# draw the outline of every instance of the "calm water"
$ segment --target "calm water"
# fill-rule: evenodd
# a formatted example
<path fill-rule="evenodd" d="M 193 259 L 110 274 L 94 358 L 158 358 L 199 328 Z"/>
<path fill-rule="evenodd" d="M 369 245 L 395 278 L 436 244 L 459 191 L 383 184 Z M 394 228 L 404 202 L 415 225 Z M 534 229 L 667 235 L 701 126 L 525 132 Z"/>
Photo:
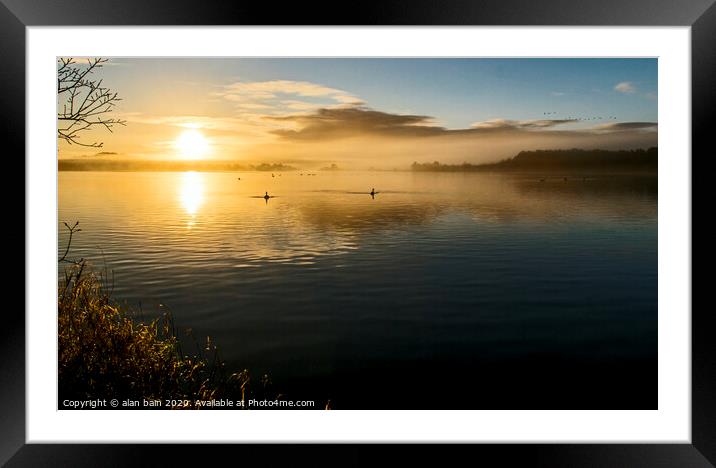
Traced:
<path fill-rule="evenodd" d="M 59 223 L 79 220 L 82 230 L 73 241 L 73 253 L 114 272 L 114 297 L 153 318 L 162 303 L 172 311 L 178 328 L 191 328 L 199 340 L 211 335 L 230 365 L 271 375 L 274 386 L 290 396 L 332 401 L 335 408 L 656 408 L 657 272 L 657 183 L 654 177 L 612 176 L 573 177 L 520 175 L 388 172 L 317 172 L 315 176 L 286 173 L 124 173 L 61 172 L 59 176 Z M 60 229 L 59 247 L 64 248 L 67 235 Z M 251 198 L 267 191 L 276 199 Z M 379 192 L 373 200 L 368 193 L 373 186 Z"/>

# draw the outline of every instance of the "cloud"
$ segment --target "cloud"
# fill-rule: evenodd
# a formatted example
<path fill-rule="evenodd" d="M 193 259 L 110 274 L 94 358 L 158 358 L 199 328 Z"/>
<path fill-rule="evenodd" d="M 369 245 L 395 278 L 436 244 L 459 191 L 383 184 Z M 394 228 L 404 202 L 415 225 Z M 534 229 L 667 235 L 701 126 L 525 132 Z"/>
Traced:
<path fill-rule="evenodd" d="M 266 120 L 281 125 L 270 133 L 291 140 L 312 140 L 321 141 L 359 136 L 371 136 L 405 138 L 512 133 L 523 133 L 531 136 L 539 133 L 580 134 L 587 134 L 630 131 L 637 130 L 656 130 L 657 124 L 653 122 L 623 122 L 603 124 L 591 128 L 566 130 L 555 128 L 562 125 L 578 122 L 576 119 L 546 119 L 524 120 L 492 119 L 473 123 L 469 128 L 451 129 L 435 125 L 433 117 L 422 115 L 396 114 L 379 111 L 364 107 L 352 107 L 348 108 L 323 108 L 307 113 L 272 116 L 263 116 Z"/>
<path fill-rule="evenodd" d="M 521 120 L 493 119 L 472 124 L 469 128 L 449 129 L 434 124 L 434 118 L 424 115 L 396 114 L 378 111 L 365 107 L 352 107 L 348 108 L 321 108 L 311 113 L 307 113 L 265 117 L 268 121 L 284 124 L 284 128 L 274 129 L 272 133 L 286 139 L 299 140 L 319 140 L 336 139 L 357 136 L 371 136 L 405 138 L 446 136 L 474 134 L 490 134 L 520 131 L 528 132 L 544 130 L 575 121 L 565 119 Z"/>
<path fill-rule="evenodd" d="M 558 97 L 566 95 L 566 94 L 567 93 L 554 91 L 550 93 L 553 96 Z"/>
<path fill-rule="evenodd" d="M 286 110 L 313 109 L 324 107 L 342 107 L 359 106 L 365 104 L 361 99 L 345 91 L 306 81 L 276 80 L 269 81 L 237 82 L 224 86 L 222 90 L 213 94 L 236 104 L 237 107 L 245 109 L 259 109 L 272 110 L 276 112 L 285 112 Z"/>
<path fill-rule="evenodd" d="M 636 130 L 652 130 L 656 131 L 658 128 L 658 124 L 655 122 L 621 122 L 617 123 L 611 123 L 599 125 L 593 128 L 597 131 L 605 131 L 616 132 Z"/>
<path fill-rule="evenodd" d="M 274 129 L 273 133 L 284 138 L 302 140 L 346 138 L 352 136 L 370 134 L 378 136 L 413 137 L 438 135 L 446 131 L 443 127 L 431 126 L 432 118 L 428 116 L 395 114 L 378 111 L 363 107 L 350 107 L 346 108 L 321 108 L 312 113 L 277 116 L 266 116 L 267 120 L 287 124 L 293 128 Z"/>
<path fill-rule="evenodd" d="M 492 119 L 485 121 L 477 122 L 472 124 L 471 128 L 476 129 L 487 130 L 502 129 L 500 130 L 523 129 L 541 129 L 553 127 L 577 121 L 573 119 L 553 119 L 525 120 L 521 121 L 501 119 Z"/>
<path fill-rule="evenodd" d="M 296 111 L 311 111 L 316 110 L 322 107 L 321 105 L 314 103 L 304 101 L 296 100 L 281 100 L 280 103 L 285 108 Z"/>
<path fill-rule="evenodd" d="M 636 87 L 634 86 L 632 82 L 624 81 L 626 82 L 621 82 L 617 84 L 614 86 L 614 90 L 621 93 L 630 94 L 635 92 L 636 91 Z"/>

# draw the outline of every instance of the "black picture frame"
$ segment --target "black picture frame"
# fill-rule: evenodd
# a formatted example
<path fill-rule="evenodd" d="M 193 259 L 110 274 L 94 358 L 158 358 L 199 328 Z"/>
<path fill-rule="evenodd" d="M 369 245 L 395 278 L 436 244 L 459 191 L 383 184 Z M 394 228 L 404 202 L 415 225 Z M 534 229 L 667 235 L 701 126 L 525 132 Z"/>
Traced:
<path fill-rule="evenodd" d="M 206 25 L 410 25 L 651 26 L 691 26 L 691 47 L 692 85 L 692 187 L 697 178 L 706 177 L 706 170 L 693 171 L 694 154 L 708 160 L 716 96 L 716 7 L 713 0 L 603 0 L 599 1 L 533 0 L 414 0 L 410 2 L 391 0 L 345 4 L 247 2 L 243 1 L 138 0 L 0 0 L 0 109 L 5 145 L 16 155 L 25 154 L 25 35 L 27 26 Z M 463 445 L 451 448 L 450 458 L 416 445 L 401 451 L 405 466 L 410 458 L 437 463 L 451 460 L 499 460 L 499 464 L 521 464 L 525 466 L 716 466 L 716 353 L 713 312 L 708 308 L 692 307 L 692 431 L 691 444 L 595 444 Z M 0 393 L 3 404 L 0 414 L 0 462 L 13 466 L 117 466 L 150 464 L 150 456 L 157 455 L 163 466 L 190 464 L 206 459 L 208 449 L 212 459 L 237 448 L 229 445 L 199 449 L 184 445 L 163 446 L 106 444 L 72 445 L 25 444 L 25 317 L 18 306 L 6 308 L 1 333 Z M 313 461 L 312 465 L 353 466 L 380 458 L 375 446 L 361 445 L 317 447 L 309 445 L 286 446 L 279 451 L 260 446 L 241 445 L 242 457 L 265 459 L 270 466 L 292 464 L 303 457 Z"/>

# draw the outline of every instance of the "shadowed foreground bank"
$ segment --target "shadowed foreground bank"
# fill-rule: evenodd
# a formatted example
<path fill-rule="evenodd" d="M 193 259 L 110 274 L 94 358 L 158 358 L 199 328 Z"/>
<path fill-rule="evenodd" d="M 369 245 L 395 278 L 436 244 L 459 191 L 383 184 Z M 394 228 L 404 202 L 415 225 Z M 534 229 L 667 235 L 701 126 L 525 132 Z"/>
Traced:
<path fill-rule="evenodd" d="M 65 400 L 125 399 L 166 401 L 171 400 L 181 401 L 177 408 L 198 409 L 200 401 L 206 402 L 223 399 L 245 402 L 250 398 L 281 398 L 267 392 L 268 378 L 264 375 L 260 384 L 253 387 L 247 370 L 230 373 L 219 356 L 217 348 L 208 338 L 203 346 L 197 345 L 196 353 L 192 355 L 183 352 L 170 316 L 166 314 L 147 324 L 134 322 L 128 312 L 113 304 L 101 276 L 94 272 L 88 272 L 84 261 L 80 261 L 66 270 L 58 292 L 58 398 L 61 409 L 67 409 L 60 403 Z"/>

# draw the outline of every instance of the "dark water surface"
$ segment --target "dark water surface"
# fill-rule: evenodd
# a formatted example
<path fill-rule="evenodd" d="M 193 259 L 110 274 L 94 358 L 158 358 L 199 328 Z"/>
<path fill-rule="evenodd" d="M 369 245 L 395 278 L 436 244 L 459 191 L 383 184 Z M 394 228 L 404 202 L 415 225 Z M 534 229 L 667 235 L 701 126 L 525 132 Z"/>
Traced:
<path fill-rule="evenodd" d="M 114 272 L 114 298 L 142 310 L 147 319 L 157 316 L 160 302 L 172 310 L 178 328 L 191 328 L 196 337 L 211 336 L 231 366 L 248 369 L 255 375 L 270 373 L 274 386 L 291 398 L 330 399 L 335 409 L 536 409 L 657 408 L 657 182 L 655 177 L 615 175 L 578 176 L 509 174 L 378 172 L 318 172 L 313 176 L 296 173 L 115 173 L 61 172 L 59 176 L 59 222 L 79 220 L 82 231 L 74 238 L 72 252 Z M 67 234 L 60 229 L 59 247 L 64 248 Z M 267 201 L 258 197 L 266 192 L 277 197 Z M 378 193 L 374 199 L 368 194 L 373 186 Z"/>

